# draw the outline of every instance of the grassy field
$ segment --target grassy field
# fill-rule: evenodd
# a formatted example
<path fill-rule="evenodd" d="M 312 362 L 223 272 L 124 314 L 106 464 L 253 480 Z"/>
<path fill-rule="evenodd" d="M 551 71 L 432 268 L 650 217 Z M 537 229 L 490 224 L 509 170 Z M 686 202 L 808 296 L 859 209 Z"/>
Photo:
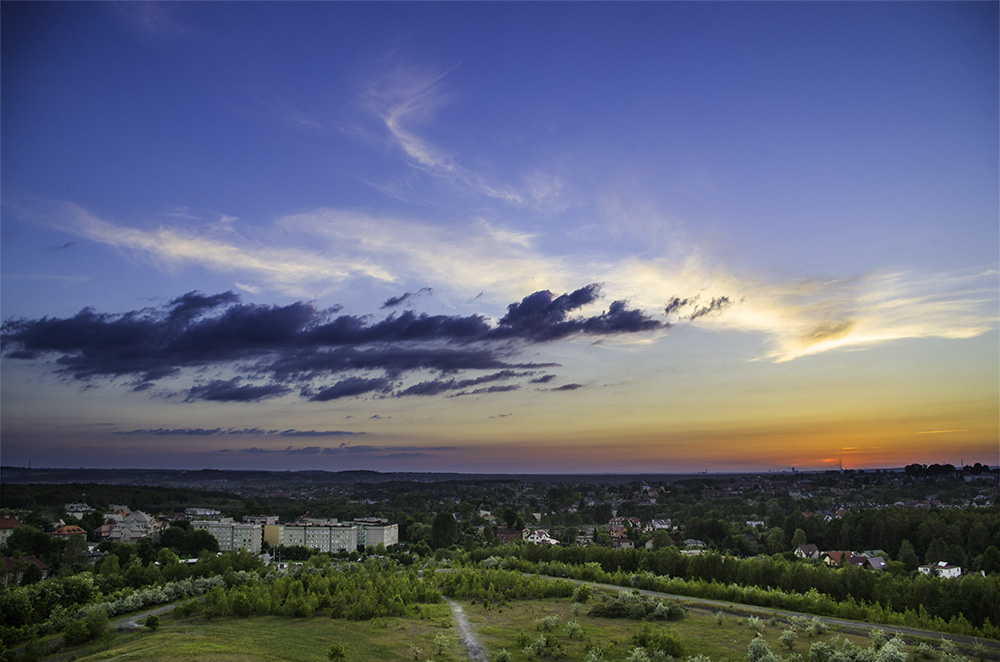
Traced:
<path fill-rule="evenodd" d="M 644 626 L 641 621 L 588 617 L 589 606 L 584 604 L 578 615 L 573 615 L 573 606 L 568 600 L 513 602 L 509 607 L 485 609 L 481 606 L 465 604 L 464 608 L 482 643 L 493 653 L 505 648 L 515 661 L 537 659 L 522 652 L 518 639 L 524 640 L 523 632 L 532 642 L 540 634 L 557 639 L 569 660 L 583 660 L 587 649 L 592 646 L 601 647 L 607 661 L 624 660 L 634 645 L 633 636 Z M 706 655 L 716 662 L 744 662 L 748 646 L 755 634 L 741 617 L 726 616 L 721 624 L 717 621 L 714 612 L 693 608 L 683 620 L 665 623 L 657 622 L 648 624 L 653 631 L 669 627 L 679 636 L 684 646 L 684 656 Z M 864 646 L 868 645 L 868 638 L 831 632 L 810 637 L 802 634 L 791 650 L 808 658 L 808 649 L 813 641 L 830 639 L 839 636 Z M 783 655 L 791 651 L 777 639 L 788 624 L 780 622 L 776 625 L 767 625 L 763 635 L 776 654 Z M 556 616 L 562 624 L 550 633 L 543 633 L 539 628 L 539 621 L 548 616 Z M 570 638 L 566 633 L 566 624 L 574 620 L 582 626 L 581 638 Z"/>
<path fill-rule="evenodd" d="M 186 660 L 194 662 L 268 662 L 275 661 L 316 662 L 325 660 L 331 643 L 346 645 L 349 661 L 406 660 L 452 662 L 466 659 L 447 604 L 421 605 L 406 618 L 388 618 L 357 622 L 319 617 L 307 620 L 274 617 L 176 620 L 166 616 L 157 632 L 143 631 L 118 634 L 111 643 L 64 653 L 58 659 L 75 659 L 82 662 L 146 660 Z M 540 659 L 522 651 L 524 640 L 535 641 L 541 633 L 539 619 L 552 615 L 560 624 L 544 635 L 558 642 L 566 653 L 562 660 L 584 660 L 588 646 L 601 646 L 608 662 L 625 660 L 642 623 L 635 621 L 589 617 L 587 604 L 574 615 L 574 607 L 569 600 L 515 601 L 506 606 L 487 609 L 479 604 L 461 603 L 469 620 L 491 657 L 504 647 L 515 661 Z M 685 655 L 707 655 L 715 662 L 743 662 L 754 633 L 741 618 L 726 616 L 720 625 L 711 611 L 694 609 L 681 621 L 649 624 L 652 629 L 670 628 L 681 638 Z M 767 625 L 764 636 L 776 654 L 787 654 L 790 650 L 777 639 L 787 624 Z M 843 635 L 832 632 L 811 637 L 801 634 L 792 650 L 807 658 L 811 642 Z M 434 636 L 444 632 L 450 640 L 446 649 L 439 653 Z M 581 627 L 579 637 L 569 637 L 566 623 L 575 620 Z M 867 638 L 849 636 L 856 644 L 867 645 Z M 416 658 L 412 646 L 421 649 Z"/>
<path fill-rule="evenodd" d="M 351 621 L 321 617 L 310 619 L 292 619 L 275 617 L 237 618 L 206 620 L 197 618 L 178 621 L 165 617 L 158 632 L 139 631 L 119 635 L 109 648 L 96 652 L 79 651 L 77 660 L 91 662 L 106 660 L 185 660 L 195 662 L 314 662 L 327 659 L 327 651 L 332 643 L 341 643 L 349 650 L 348 660 L 392 661 L 413 659 L 412 645 L 421 649 L 420 661 L 430 658 L 444 662 L 453 662 L 464 659 L 456 638 L 452 636 L 451 645 L 442 655 L 435 655 L 434 635 L 442 632 L 452 635 L 453 624 L 449 607 L 445 604 L 423 605 L 408 618 L 387 618 L 370 621 Z"/>

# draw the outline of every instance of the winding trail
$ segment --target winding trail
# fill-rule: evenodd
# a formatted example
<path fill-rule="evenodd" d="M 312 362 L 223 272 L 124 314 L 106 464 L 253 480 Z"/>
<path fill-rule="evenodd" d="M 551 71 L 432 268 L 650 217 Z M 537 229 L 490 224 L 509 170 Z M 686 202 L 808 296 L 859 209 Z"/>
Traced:
<path fill-rule="evenodd" d="M 461 605 L 451 600 L 447 600 L 452 612 L 453 617 L 460 636 L 460 642 L 466 650 L 469 659 L 473 662 L 489 662 L 487 652 L 477 638 L 467 618 Z"/>

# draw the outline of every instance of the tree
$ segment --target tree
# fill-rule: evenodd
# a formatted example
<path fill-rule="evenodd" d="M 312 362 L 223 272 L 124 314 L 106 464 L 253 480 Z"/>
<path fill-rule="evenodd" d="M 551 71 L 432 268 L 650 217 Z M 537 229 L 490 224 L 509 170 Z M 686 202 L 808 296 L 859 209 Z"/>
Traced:
<path fill-rule="evenodd" d="M 798 547 L 807 543 L 807 535 L 805 531 L 800 528 L 796 528 L 793 534 L 792 540 L 791 544 L 793 549 L 797 549 Z"/>
<path fill-rule="evenodd" d="M 772 527 L 768 532 L 766 536 L 766 547 L 769 554 L 776 554 L 788 550 L 785 531 L 780 527 Z"/>
<path fill-rule="evenodd" d="M 332 662 L 342 662 L 346 659 L 348 651 L 346 647 L 342 644 L 336 643 L 330 646 L 327 653 L 328 659 Z"/>
<path fill-rule="evenodd" d="M 983 553 L 979 559 L 979 569 L 987 574 L 1000 573 L 1000 550 L 996 546 L 990 545 Z"/>
<path fill-rule="evenodd" d="M 900 545 L 898 553 L 898 560 L 903 563 L 907 570 L 910 571 L 916 570 L 919 564 L 919 560 L 913 546 L 908 539 L 903 539 Z"/>
<path fill-rule="evenodd" d="M 457 523 L 452 514 L 448 512 L 439 512 L 433 521 L 431 529 L 431 546 L 436 549 L 441 549 L 449 547 L 456 542 L 458 531 Z"/>

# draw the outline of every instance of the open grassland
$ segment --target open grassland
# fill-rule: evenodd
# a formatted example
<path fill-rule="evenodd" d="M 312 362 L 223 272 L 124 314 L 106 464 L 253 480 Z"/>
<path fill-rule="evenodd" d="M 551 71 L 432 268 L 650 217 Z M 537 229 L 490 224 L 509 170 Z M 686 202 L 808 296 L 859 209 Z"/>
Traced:
<path fill-rule="evenodd" d="M 158 632 L 142 631 L 118 634 L 103 650 L 83 649 L 74 652 L 80 662 L 162 660 L 185 660 L 195 662 L 266 662 L 277 661 L 314 662 L 326 660 L 330 644 L 341 643 L 348 649 L 347 661 L 407 660 L 449 662 L 467 659 L 447 603 L 414 606 L 405 617 L 355 621 L 320 617 L 301 619 L 270 617 L 206 619 L 199 617 L 180 620 L 165 617 Z M 584 660 L 588 647 L 602 647 L 606 662 L 624 661 L 635 644 L 633 638 L 644 626 L 653 632 L 669 628 L 680 637 L 684 656 L 704 655 L 716 662 L 743 662 L 755 633 L 744 619 L 729 614 L 720 622 L 711 610 L 692 609 L 682 621 L 646 623 L 638 621 L 587 616 L 591 604 L 574 606 L 568 599 L 514 601 L 499 607 L 461 601 L 468 619 L 490 658 L 505 648 L 514 662 L 541 659 Z M 821 635 L 800 634 L 790 651 L 807 656 L 811 642 L 838 637 L 847 638 L 862 646 L 869 645 L 867 638 L 830 631 Z M 539 658 L 523 651 L 525 641 L 534 642 L 541 635 L 561 645 L 565 655 Z M 774 652 L 784 656 L 790 649 L 778 639 L 787 624 L 779 621 L 765 626 L 764 635 Z M 448 646 L 440 651 L 435 638 L 443 632 L 448 638 Z M 575 621 L 581 626 L 572 636 L 570 622 Z M 547 616 L 550 629 L 546 631 L 542 622 Z M 68 659 L 65 652 L 57 659 Z"/>
<path fill-rule="evenodd" d="M 540 659 L 523 653 L 521 644 L 526 638 L 533 641 L 540 635 L 556 639 L 565 651 L 567 660 L 583 660 L 589 648 L 594 646 L 602 648 L 606 662 L 625 660 L 634 644 L 633 637 L 645 626 L 642 621 L 587 616 L 591 604 L 585 604 L 577 608 L 578 615 L 574 615 L 574 605 L 568 600 L 515 601 L 508 606 L 487 608 L 477 604 L 464 604 L 467 617 L 491 655 L 505 648 L 513 661 Z M 746 619 L 730 615 L 723 617 L 721 625 L 712 611 L 692 608 L 684 620 L 648 623 L 648 628 L 653 632 L 664 629 L 672 630 L 679 636 L 684 648 L 684 656 L 704 655 L 716 662 L 745 662 L 749 644 L 756 633 L 747 626 Z M 811 642 L 839 637 L 866 647 L 869 643 L 866 637 L 845 634 L 830 630 L 826 634 L 810 636 L 801 634 L 791 650 L 807 658 Z M 781 655 L 789 653 L 789 648 L 779 641 L 779 637 L 788 624 L 779 621 L 774 625 L 765 625 L 764 637 L 775 653 Z M 549 633 L 542 630 L 542 621 L 547 617 L 558 619 L 559 625 Z M 580 637 L 569 637 L 567 624 L 575 620 L 580 626 Z"/>
<path fill-rule="evenodd" d="M 421 661 L 431 657 L 442 662 L 454 662 L 465 658 L 454 633 L 450 609 L 443 603 L 439 605 L 422 605 L 406 618 L 379 618 L 369 621 L 352 621 L 319 617 L 304 619 L 273 617 L 174 620 L 164 619 L 158 632 L 140 631 L 119 635 L 112 646 L 102 651 L 81 654 L 76 660 L 90 662 L 104 661 L 179 660 L 198 662 L 314 662 L 327 659 L 327 651 L 333 643 L 343 644 L 349 651 L 347 660 L 397 661 L 413 659 L 413 644 L 421 649 Z M 436 656 L 435 635 L 443 632 L 451 637 L 450 646 L 441 654 Z"/>

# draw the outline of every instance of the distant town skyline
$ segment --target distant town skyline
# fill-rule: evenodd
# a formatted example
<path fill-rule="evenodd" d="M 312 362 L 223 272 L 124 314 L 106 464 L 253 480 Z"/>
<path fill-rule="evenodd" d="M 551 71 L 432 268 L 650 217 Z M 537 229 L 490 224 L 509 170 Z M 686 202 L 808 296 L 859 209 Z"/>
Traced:
<path fill-rule="evenodd" d="M 366 470 L 483 473 L 677 473 L 888 468 L 915 463 L 1000 464 L 1000 43 L 996 2 L 880 3 L 3 3 L 0 7 L 0 311 L 4 323 L 0 381 L 0 458 L 5 466 Z"/>

